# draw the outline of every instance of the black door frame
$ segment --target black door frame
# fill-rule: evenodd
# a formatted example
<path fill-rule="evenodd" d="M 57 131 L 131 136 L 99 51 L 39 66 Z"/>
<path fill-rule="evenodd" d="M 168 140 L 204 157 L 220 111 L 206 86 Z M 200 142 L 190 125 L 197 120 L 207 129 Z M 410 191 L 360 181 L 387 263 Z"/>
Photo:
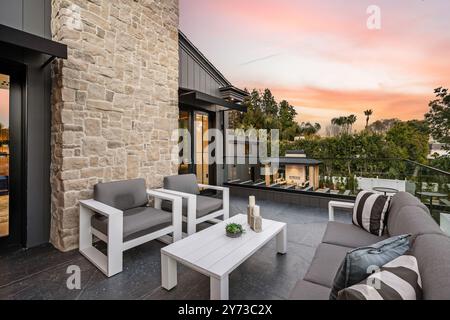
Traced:
<path fill-rule="evenodd" d="M 202 108 L 199 108 L 184 104 L 180 104 L 179 109 L 181 111 L 188 112 L 190 117 L 189 122 L 189 129 L 191 137 L 191 165 L 189 165 L 189 172 L 195 174 L 196 174 L 196 166 L 194 165 L 195 159 L 195 132 L 194 134 L 195 126 L 195 113 L 202 113 L 208 115 L 209 123 L 209 129 L 216 127 L 216 113 Z M 209 184 L 215 185 L 217 181 L 216 170 L 216 164 L 210 164 L 208 171 Z"/>
<path fill-rule="evenodd" d="M 25 247 L 26 243 L 26 210 L 27 170 L 26 164 L 27 152 L 27 143 L 26 139 L 27 125 L 26 75 L 27 71 L 26 65 L 4 59 L 0 59 L 0 73 L 10 76 L 10 106 L 9 115 L 10 119 L 9 132 L 10 145 L 9 180 L 9 223 L 10 235 L 0 239 L 0 249 L 4 249 L 10 247 L 20 246 Z"/>

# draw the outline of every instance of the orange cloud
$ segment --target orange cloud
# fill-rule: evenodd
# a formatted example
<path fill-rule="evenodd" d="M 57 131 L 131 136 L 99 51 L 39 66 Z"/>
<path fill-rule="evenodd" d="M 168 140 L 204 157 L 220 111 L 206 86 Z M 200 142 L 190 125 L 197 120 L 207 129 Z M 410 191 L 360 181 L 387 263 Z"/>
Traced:
<path fill-rule="evenodd" d="M 402 120 L 423 119 L 425 114 L 428 109 L 428 104 L 434 97 L 432 91 L 429 95 L 423 94 L 397 93 L 392 93 L 381 91 L 345 91 L 329 90 L 320 88 L 305 87 L 296 89 L 274 88 L 272 91 L 276 97 L 286 99 L 293 105 L 298 107 L 299 111 L 298 121 L 319 121 L 324 127 L 330 123 L 331 118 L 341 115 L 345 116 L 350 114 L 354 114 L 358 116 L 358 122 L 356 128 L 362 128 L 365 124 L 364 110 L 373 109 L 375 112 L 372 118 L 373 120 L 389 118 L 398 118 Z M 306 110 L 306 114 L 301 111 Z"/>
<path fill-rule="evenodd" d="M 326 126 L 334 116 L 353 113 L 359 116 L 358 127 L 364 126 L 363 111 L 369 107 L 375 111 L 373 119 L 396 118 L 406 120 L 415 118 L 422 119 L 428 108 L 429 101 L 433 99 L 433 89 L 440 86 L 450 87 L 450 19 L 446 16 L 450 9 L 450 2 L 438 0 L 378 0 L 382 15 L 382 28 L 378 31 L 368 30 L 366 26 L 367 14 L 365 9 L 374 2 L 369 0 L 345 1 L 325 0 L 316 1 L 302 0 L 181 0 L 181 28 L 235 85 L 248 88 L 270 88 L 279 100 L 286 99 L 298 108 L 300 121 L 318 121 Z"/>

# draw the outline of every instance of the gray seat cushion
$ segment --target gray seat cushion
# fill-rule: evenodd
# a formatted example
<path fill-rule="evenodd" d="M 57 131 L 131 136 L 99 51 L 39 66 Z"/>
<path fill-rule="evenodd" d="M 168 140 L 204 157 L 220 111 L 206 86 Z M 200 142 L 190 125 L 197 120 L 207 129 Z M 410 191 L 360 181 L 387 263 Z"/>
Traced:
<path fill-rule="evenodd" d="M 417 237 L 413 244 L 412 253 L 416 258 L 418 262 L 420 275 L 422 280 L 423 299 L 428 300 L 446 300 L 450 299 L 450 239 L 446 236 L 429 234 Z"/>
<path fill-rule="evenodd" d="M 100 183 L 94 186 L 94 198 L 95 200 L 115 208 L 123 211 L 144 206 L 148 204 L 148 198 L 146 190 L 145 179 L 135 179 L 137 180 L 117 181 L 118 182 Z"/>
<path fill-rule="evenodd" d="M 343 261 L 347 253 L 350 249 L 347 247 L 340 246 L 322 243 L 317 249 L 314 257 L 310 267 L 304 279 L 304 280 L 330 288 L 332 287 L 334 279 L 338 269 Z"/>
<path fill-rule="evenodd" d="M 181 175 L 166 177 L 164 179 L 164 188 L 170 190 L 182 192 L 192 194 L 199 195 L 200 191 L 198 186 L 197 179 L 196 175 L 192 174 L 185 175 Z"/>
<path fill-rule="evenodd" d="M 197 195 L 197 218 L 200 218 L 216 211 L 221 210 L 223 206 L 221 199 Z M 162 209 L 171 212 L 172 210 L 172 203 L 169 201 L 162 201 Z M 183 199 L 182 206 L 182 211 L 184 216 L 187 216 L 188 199 Z"/>
<path fill-rule="evenodd" d="M 337 222 L 329 222 L 322 241 L 324 243 L 332 244 L 351 248 L 355 248 L 372 245 L 388 238 L 386 234 L 385 236 L 379 237 L 370 233 L 359 227 L 352 224 L 348 224 Z"/>
<path fill-rule="evenodd" d="M 140 207 L 124 211 L 123 220 L 123 240 L 130 240 L 155 231 L 160 230 L 171 225 L 172 223 L 172 217 L 170 213 L 150 207 Z M 91 221 L 92 227 L 97 230 L 106 235 L 108 234 L 108 218 L 101 215 L 93 215 Z"/>
<path fill-rule="evenodd" d="M 389 216 L 388 221 L 388 231 L 391 236 L 406 234 L 410 234 L 414 237 L 418 235 L 425 234 L 443 234 L 439 226 L 430 215 L 428 210 L 424 210 L 421 206 L 404 206 L 398 210 L 394 216 Z"/>
<path fill-rule="evenodd" d="M 330 289 L 326 287 L 304 280 L 299 280 L 291 292 L 289 298 L 291 300 L 328 300 L 330 293 Z"/>

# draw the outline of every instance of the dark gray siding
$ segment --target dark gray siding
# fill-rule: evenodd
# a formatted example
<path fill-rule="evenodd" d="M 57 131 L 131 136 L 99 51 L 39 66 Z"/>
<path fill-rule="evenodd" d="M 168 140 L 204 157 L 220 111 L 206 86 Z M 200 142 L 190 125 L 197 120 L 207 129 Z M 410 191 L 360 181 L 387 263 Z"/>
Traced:
<path fill-rule="evenodd" d="M 43 69 L 41 67 L 48 57 L 40 54 L 28 52 L 15 48 L 0 51 L 0 58 L 16 61 L 27 65 L 26 116 L 26 129 L 25 136 L 27 143 L 26 149 L 27 155 L 27 187 L 26 204 L 27 208 L 26 217 L 27 232 L 26 239 L 27 247 L 32 247 L 49 241 L 50 216 L 50 184 L 49 180 L 50 162 L 50 137 L 51 115 L 50 92 L 51 88 L 50 67 Z M 0 23 L 21 30 L 40 36 L 51 39 L 51 30 L 50 26 L 51 14 L 51 0 L 0 0 Z"/>
<path fill-rule="evenodd" d="M 209 70 L 201 65 L 183 46 L 180 46 L 180 66 L 179 64 L 180 71 L 179 84 L 180 88 L 183 88 L 195 90 L 217 97 L 221 97 L 219 89 L 227 84 L 221 82 L 214 77 Z"/>
<path fill-rule="evenodd" d="M 0 0 L 0 23 L 8 26 L 34 34 L 42 37 L 51 38 L 50 18 L 51 14 L 51 0 Z"/>

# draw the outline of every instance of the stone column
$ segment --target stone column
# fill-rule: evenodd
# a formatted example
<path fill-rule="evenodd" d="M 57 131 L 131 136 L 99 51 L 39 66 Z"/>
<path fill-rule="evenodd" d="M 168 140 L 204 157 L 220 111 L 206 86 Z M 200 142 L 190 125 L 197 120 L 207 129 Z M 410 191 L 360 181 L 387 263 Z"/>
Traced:
<path fill-rule="evenodd" d="M 178 0 L 52 0 L 52 31 L 54 40 L 68 44 L 69 59 L 57 61 L 53 67 L 52 116 L 51 140 L 52 144 L 51 184 L 52 190 L 52 204 L 51 243 L 64 252 L 78 247 L 78 200 L 92 197 L 93 186 L 100 182 L 138 178 L 145 178 L 149 188 L 160 187 L 164 176 L 177 174 L 177 165 L 171 150 L 177 143 L 170 140 L 172 131 L 178 128 Z"/>

